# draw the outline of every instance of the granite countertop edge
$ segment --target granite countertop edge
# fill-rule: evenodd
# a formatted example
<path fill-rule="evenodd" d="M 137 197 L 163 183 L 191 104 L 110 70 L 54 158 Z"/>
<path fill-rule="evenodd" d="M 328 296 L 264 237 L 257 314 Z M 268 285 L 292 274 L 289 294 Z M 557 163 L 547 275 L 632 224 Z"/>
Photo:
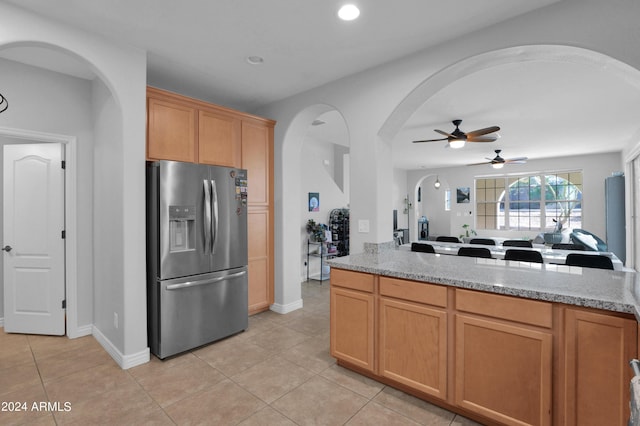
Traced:
<path fill-rule="evenodd" d="M 524 274 L 530 271 L 509 270 L 514 285 L 504 281 L 504 276 L 500 276 L 503 282 L 499 284 L 491 283 L 491 273 L 482 280 L 482 273 L 487 271 L 477 268 L 478 278 L 469 279 L 464 272 L 474 271 L 472 258 L 461 259 L 454 256 L 443 256 L 449 264 L 443 265 L 442 269 L 435 268 L 436 273 L 420 269 L 406 263 L 411 262 L 412 257 L 421 256 L 428 259 L 431 254 L 403 252 L 397 250 L 383 255 L 359 254 L 327 260 L 329 265 L 336 268 L 397 278 L 487 292 L 536 300 L 604 310 L 614 312 L 633 314 L 640 322 L 640 294 L 635 273 L 605 271 L 611 274 L 618 280 L 623 279 L 623 283 L 606 283 L 610 285 L 621 285 L 625 288 L 616 288 L 618 294 L 612 296 L 594 295 L 590 294 L 589 283 L 579 283 L 579 277 L 569 277 L 580 286 L 557 291 L 552 288 L 529 288 L 515 283 Z M 601 270 L 588 270 L 602 280 L 606 280 L 606 273 Z M 463 268 L 452 269 L 450 263 L 457 261 L 466 262 Z M 554 272 L 545 272 L 545 274 L 554 274 Z M 538 277 L 543 279 L 549 275 Z M 553 278 L 561 277 L 557 275 Z"/>

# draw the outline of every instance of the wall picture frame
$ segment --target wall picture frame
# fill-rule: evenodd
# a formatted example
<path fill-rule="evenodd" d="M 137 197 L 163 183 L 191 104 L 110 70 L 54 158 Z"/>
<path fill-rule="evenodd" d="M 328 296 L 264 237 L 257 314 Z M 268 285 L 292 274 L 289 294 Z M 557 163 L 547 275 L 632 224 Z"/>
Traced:
<path fill-rule="evenodd" d="M 457 203 L 470 203 L 470 187 L 458 187 L 456 191 Z"/>
<path fill-rule="evenodd" d="M 319 193 L 315 192 L 309 192 L 308 195 L 308 204 L 309 212 L 312 212 L 319 211 L 320 204 L 319 199 Z"/>

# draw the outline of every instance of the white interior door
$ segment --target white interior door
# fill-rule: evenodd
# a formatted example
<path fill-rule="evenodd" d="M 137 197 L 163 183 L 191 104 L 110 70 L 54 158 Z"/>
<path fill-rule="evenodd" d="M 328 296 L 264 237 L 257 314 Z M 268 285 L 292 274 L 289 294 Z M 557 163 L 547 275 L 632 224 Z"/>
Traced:
<path fill-rule="evenodd" d="M 64 171 L 61 166 L 63 148 L 61 143 L 4 145 L 3 178 L 3 215 L 4 298 L 5 332 L 65 335 L 65 310 L 62 305 L 65 298 L 64 245 L 62 234 L 64 227 Z"/>

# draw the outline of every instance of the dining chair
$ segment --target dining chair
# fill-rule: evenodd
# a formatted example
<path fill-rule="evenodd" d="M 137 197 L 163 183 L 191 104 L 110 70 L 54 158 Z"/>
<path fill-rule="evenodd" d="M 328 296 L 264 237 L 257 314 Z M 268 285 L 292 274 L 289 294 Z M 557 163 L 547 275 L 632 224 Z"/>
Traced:
<path fill-rule="evenodd" d="M 486 238 L 474 238 L 469 241 L 470 244 L 489 245 L 496 245 L 495 240 Z"/>
<path fill-rule="evenodd" d="M 461 247 L 458 251 L 458 256 L 471 257 L 488 258 L 492 258 L 491 253 L 489 249 L 485 247 Z"/>
<path fill-rule="evenodd" d="M 459 243 L 460 241 L 457 237 L 449 236 L 438 236 L 436 239 L 436 241 L 441 242 L 448 242 Z"/>
<path fill-rule="evenodd" d="M 552 249 L 573 250 L 577 250 L 584 251 L 586 250 L 584 246 L 583 245 L 567 243 L 555 243 L 557 244 L 552 244 Z"/>
<path fill-rule="evenodd" d="M 527 240 L 504 240 L 502 244 L 503 246 L 516 247 L 532 248 L 533 246 L 531 241 Z"/>
<path fill-rule="evenodd" d="M 602 255 L 592 255 L 576 253 L 569 253 L 566 258 L 565 264 L 571 266 L 578 266 L 582 267 L 604 269 L 613 270 L 614 268 L 612 261 L 609 257 Z"/>
<path fill-rule="evenodd" d="M 530 262 L 539 263 L 543 263 L 543 259 L 541 253 L 538 251 L 533 250 L 515 249 L 507 249 L 505 253 L 504 260 L 509 260 Z"/>
<path fill-rule="evenodd" d="M 432 245 L 423 243 L 417 243 L 415 242 L 411 244 L 411 251 L 416 252 L 431 253 L 435 253 L 434 247 Z"/>

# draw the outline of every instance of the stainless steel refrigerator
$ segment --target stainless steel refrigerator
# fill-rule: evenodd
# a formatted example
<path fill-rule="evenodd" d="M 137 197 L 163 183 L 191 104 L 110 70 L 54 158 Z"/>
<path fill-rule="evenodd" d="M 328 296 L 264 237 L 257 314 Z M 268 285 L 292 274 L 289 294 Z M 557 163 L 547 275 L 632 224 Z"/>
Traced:
<path fill-rule="evenodd" d="M 151 352 L 161 359 L 223 338 L 244 330 L 248 327 L 247 170 L 170 161 L 147 163 L 147 265 L 148 335 Z"/>

